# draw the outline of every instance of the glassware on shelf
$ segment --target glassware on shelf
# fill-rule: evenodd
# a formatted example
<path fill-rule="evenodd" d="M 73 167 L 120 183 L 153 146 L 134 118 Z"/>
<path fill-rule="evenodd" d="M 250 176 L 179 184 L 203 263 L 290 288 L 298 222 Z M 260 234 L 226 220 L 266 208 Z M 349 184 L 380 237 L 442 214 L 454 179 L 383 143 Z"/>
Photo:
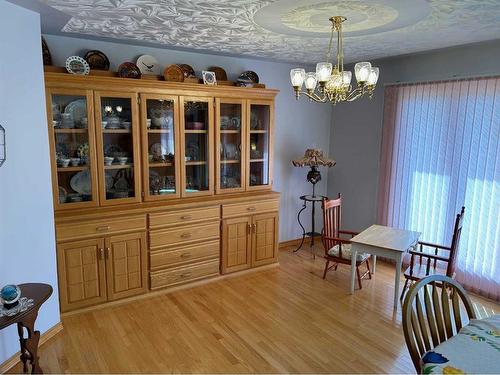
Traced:
<path fill-rule="evenodd" d="M 164 196 L 173 195 L 177 194 L 176 185 L 175 154 L 176 154 L 175 143 L 175 133 L 174 100 L 168 99 L 146 99 L 146 122 L 147 136 L 148 158 L 148 170 L 149 196 Z"/>
<path fill-rule="evenodd" d="M 92 181 L 92 174 L 90 170 L 90 155 L 87 107 L 87 98 L 83 95 L 71 95 L 51 94 L 51 102 L 52 120 L 55 150 L 55 159 L 57 175 L 58 197 L 57 202 L 61 205 L 94 201 Z"/>
<path fill-rule="evenodd" d="M 132 99 L 129 97 L 100 97 L 102 121 L 101 127 L 102 129 L 103 164 L 105 191 L 105 199 L 109 200 L 129 198 L 133 198 L 136 196 L 135 187 L 134 162 L 134 145 L 132 127 Z"/>
<path fill-rule="evenodd" d="M 250 162 L 249 175 L 248 177 L 250 186 L 269 185 L 269 146 L 270 111 L 270 106 L 265 104 L 250 104 L 250 123 L 249 152 Z"/>
<path fill-rule="evenodd" d="M 186 101 L 184 104 L 184 137 L 185 153 L 184 157 L 185 171 L 185 192 L 192 192 L 205 191 L 209 190 L 209 154 L 210 150 L 208 125 L 209 127 L 209 104 L 205 101 Z"/>
<path fill-rule="evenodd" d="M 243 168 L 241 154 L 242 132 L 242 103 L 229 103 L 219 102 L 219 109 L 220 116 L 219 121 L 219 161 L 218 172 L 219 178 L 218 182 L 220 189 L 237 189 L 242 187 L 242 170 Z"/>

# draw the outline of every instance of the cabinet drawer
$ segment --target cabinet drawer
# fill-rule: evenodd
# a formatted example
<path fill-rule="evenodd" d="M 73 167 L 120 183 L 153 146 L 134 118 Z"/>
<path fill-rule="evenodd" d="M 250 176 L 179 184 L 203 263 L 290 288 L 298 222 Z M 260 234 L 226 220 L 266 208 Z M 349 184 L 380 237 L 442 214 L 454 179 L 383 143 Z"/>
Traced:
<path fill-rule="evenodd" d="M 146 230 L 146 215 L 141 215 L 139 216 L 134 216 L 123 218 L 84 221 L 76 223 L 60 224 L 56 226 L 57 240 L 60 241 L 77 238 L 90 237 L 98 235 L 105 235 L 110 233 L 137 230 Z"/>
<path fill-rule="evenodd" d="M 247 215 L 257 213 L 277 211 L 279 210 L 279 200 L 266 200 L 262 201 L 248 203 L 230 204 L 226 204 L 222 206 L 222 214 L 223 218 L 239 216 Z"/>
<path fill-rule="evenodd" d="M 171 286 L 212 276 L 219 275 L 219 259 L 198 263 L 192 265 L 179 267 L 162 271 L 151 272 L 150 277 L 151 289 L 155 289 L 167 286 Z"/>
<path fill-rule="evenodd" d="M 202 244 L 172 249 L 173 250 L 164 250 L 154 251 L 150 253 L 150 263 L 151 269 L 156 269 L 178 265 L 185 263 L 191 263 L 197 261 L 205 260 L 211 258 L 219 258 L 220 250 L 220 245 L 219 241 L 212 241 Z"/>
<path fill-rule="evenodd" d="M 150 232 L 150 249 L 158 249 L 162 247 L 175 246 L 193 243 L 194 242 L 204 240 L 212 240 L 220 238 L 220 225 L 218 219 L 216 223 L 209 224 L 188 226 L 161 230 L 154 230 Z"/>
<path fill-rule="evenodd" d="M 182 210 L 164 213 L 155 213 L 149 215 L 149 223 L 150 229 L 154 229 L 169 226 L 175 226 L 181 224 L 189 224 L 202 221 L 210 220 L 218 220 L 220 217 L 220 206 L 215 206 L 213 207 L 209 207 L 197 209 Z"/>

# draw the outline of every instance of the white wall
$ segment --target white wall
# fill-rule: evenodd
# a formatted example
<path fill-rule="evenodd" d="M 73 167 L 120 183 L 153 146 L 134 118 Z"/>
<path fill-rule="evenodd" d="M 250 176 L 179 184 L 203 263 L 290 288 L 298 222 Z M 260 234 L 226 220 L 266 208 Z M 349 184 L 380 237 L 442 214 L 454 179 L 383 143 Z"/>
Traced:
<path fill-rule="evenodd" d="M 7 160 L 0 169 L 0 286 L 10 283 L 41 282 L 51 284 L 55 290 L 52 296 L 42 307 L 35 327 L 42 333 L 59 322 L 59 313 L 56 268 L 55 243 L 47 129 L 40 39 L 40 23 L 38 14 L 0 0 L 0 122 L 6 130 Z M 15 325 L 0 331 L 0 364 L 19 350 L 17 330 Z"/>
<path fill-rule="evenodd" d="M 361 230 L 375 223 L 376 217 L 380 151 L 383 120 L 383 106 L 384 84 L 398 82 L 412 82 L 449 79 L 459 77 L 487 76 L 500 74 L 500 40 L 475 44 L 380 60 L 372 64 L 380 67 L 381 74 L 374 100 L 362 99 L 351 103 L 339 104 L 334 108 L 332 130 L 330 136 L 330 154 L 338 163 L 329 175 L 328 188 L 329 197 L 341 192 L 344 196 L 343 224 L 346 229 Z"/>
<path fill-rule="evenodd" d="M 281 90 L 276 99 L 276 113 L 274 175 L 274 190 L 281 192 L 280 233 L 280 241 L 298 238 L 301 232 L 296 220 L 296 214 L 300 207 L 299 196 L 310 192 L 311 187 L 305 178 L 307 170 L 294 168 L 289 161 L 302 155 L 306 148 L 313 146 L 321 148 L 328 154 L 331 120 L 331 109 L 330 105 L 312 104 L 305 100 L 295 101 L 289 78 L 289 70 L 295 66 L 287 64 L 254 59 L 230 57 L 132 45 L 50 35 L 45 37 L 53 58 L 53 65 L 63 66 L 66 58 L 74 54 L 83 56 L 87 50 L 98 49 L 105 53 L 110 60 L 112 70 L 116 70 L 118 65 L 126 61 L 136 61 L 137 57 L 143 54 L 152 54 L 164 66 L 175 63 L 188 63 L 201 77 L 200 71 L 214 65 L 223 67 L 228 74 L 228 78 L 234 80 L 243 71 L 252 70 L 257 72 L 261 80 L 267 87 Z M 324 181 L 318 185 L 318 193 L 325 194 L 327 182 L 326 171 Z M 304 221 L 309 224 L 310 218 L 305 214 Z"/>

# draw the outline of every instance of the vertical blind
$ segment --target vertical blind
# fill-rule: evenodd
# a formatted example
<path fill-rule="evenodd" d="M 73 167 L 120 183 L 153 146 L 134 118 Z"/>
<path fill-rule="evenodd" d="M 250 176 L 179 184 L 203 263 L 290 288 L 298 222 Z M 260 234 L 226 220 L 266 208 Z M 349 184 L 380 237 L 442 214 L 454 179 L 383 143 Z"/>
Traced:
<path fill-rule="evenodd" d="M 455 217 L 463 205 L 465 209 L 464 223 L 457 258 L 457 280 L 470 290 L 500 301 L 500 160 L 499 144 L 500 122 L 500 78 L 480 78 L 464 80 L 389 86 L 385 88 L 384 119 L 379 188 L 378 223 L 422 232 L 421 240 L 450 246 Z"/>

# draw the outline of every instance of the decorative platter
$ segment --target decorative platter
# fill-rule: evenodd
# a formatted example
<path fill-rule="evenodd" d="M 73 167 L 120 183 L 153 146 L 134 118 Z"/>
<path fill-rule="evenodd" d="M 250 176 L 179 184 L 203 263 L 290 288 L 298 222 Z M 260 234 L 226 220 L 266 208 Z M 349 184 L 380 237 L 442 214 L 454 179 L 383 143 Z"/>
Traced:
<path fill-rule="evenodd" d="M 184 80 L 184 73 L 181 67 L 177 65 L 173 64 L 166 67 L 163 74 L 166 81 L 181 82 L 185 81 Z"/>
<path fill-rule="evenodd" d="M 237 80 L 248 81 L 254 83 L 259 83 L 259 79 L 258 74 L 252 71 L 246 71 L 242 73 L 241 73 Z"/>
<path fill-rule="evenodd" d="M 206 70 L 211 71 L 213 71 L 215 74 L 217 82 L 218 81 L 227 81 L 227 74 L 225 70 L 223 68 L 215 66 L 213 66 L 211 67 Z"/>
<path fill-rule="evenodd" d="M 150 147 L 150 151 L 153 156 L 153 160 L 158 160 L 162 159 L 163 155 L 167 154 L 167 148 L 161 144 L 159 143 L 155 143 Z"/>
<path fill-rule="evenodd" d="M 141 55 L 137 60 L 136 64 L 142 74 L 153 74 L 157 75 L 161 74 L 161 70 L 158 62 L 156 58 L 150 55 Z"/>
<path fill-rule="evenodd" d="M 81 75 L 88 75 L 90 72 L 90 67 L 88 63 L 82 57 L 76 56 L 71 56 L 67 58 L 65 65 L 67 71 L 72 74 Z"/>
<path fill-rule="evenodd" d="M 141 72 L 137 65 L 131 62 L 123 62 L 118 68 L 118 75 L 123 78 L 128 78 L 139 79 L 141 76 Z"/>
<path fill-rule="evenodd" d="M 69 113 L 73 119 L 74 122 L 80 124 L 83 118 L 87 117 L 87 108 L 86 99 L 76 99 L 68 104 L 64 109 L 64 113 Z"/>
<path fill-rule="evenodd" d="M 182 70 L 185 78 L 195 77 L 195 72 L 193 68 L 190 65 L 186 64 L 180 64 L 179 66 Z"/>
<path fill-rule="evenodd" d="M 100 70 L 105 70 L 105 71 L 109 70 L 110 64 L 109 60 L 106 55 L 102 52 L 97 50 L 90 50 L 85 54 L 84 58 L 87 62 L 89 65 L 91 69 Z"/>
<path fill-rule="evenodd" d="M 72 189 L 80 194 L 88 195 L 92 195 L 91 177 L 88 168 L 75 174 L 70 180 L 70 185 Z"/>

